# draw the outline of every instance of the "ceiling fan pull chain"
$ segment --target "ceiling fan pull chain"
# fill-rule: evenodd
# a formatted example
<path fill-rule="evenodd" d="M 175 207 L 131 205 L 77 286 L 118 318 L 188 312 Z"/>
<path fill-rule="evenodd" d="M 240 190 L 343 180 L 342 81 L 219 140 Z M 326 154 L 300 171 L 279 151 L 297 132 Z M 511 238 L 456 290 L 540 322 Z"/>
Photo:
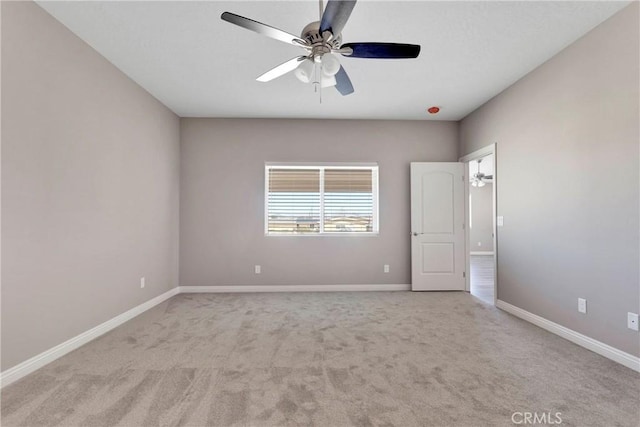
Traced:
<path fill-rule="evenodd" d="M 317 65 L 314 60 L 313 76 L 312 83 L 314 87 L 314 93 L 317 93 L 318 91 L 318 83 L 317 74 L 318 76 L 317 69 Z"/>
<path fill-rule="evenodd" d="M 319 90 L 319 103 L 322 104 L 322 67 L 322 63 L 320 63 L 319 67 L 318 67 L 320 71 L 319 74 L 320 75 L 319 82 L 320 89 Z"/>

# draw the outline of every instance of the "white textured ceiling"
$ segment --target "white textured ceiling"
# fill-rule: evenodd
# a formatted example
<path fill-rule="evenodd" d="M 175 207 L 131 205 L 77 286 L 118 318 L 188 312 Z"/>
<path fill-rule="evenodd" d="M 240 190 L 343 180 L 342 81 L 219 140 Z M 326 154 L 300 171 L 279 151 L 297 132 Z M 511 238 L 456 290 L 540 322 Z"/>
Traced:
<path fill-rule="evenodd" d="M 629 3 L 608 1 L 468 2 L 393 1 L 389 2 L 360 0 L 343 32 L 343 41 L 377 41 L 415 43 L 423 46 L 419 58 L 412 60 L 375 60 L 340 57 L 354 85 L 355 93 L 344 97 L 332 88 L 323 90 L 323 103 L 310 85 L 301 83 L 291 73 L 269 83 L 256 83 L 255 78 L 267 70 L 305 51 L 234 26 L 220 19 L 221 12 L 230 11 L 296 34 L 308 23 L 318 19 L 318 3 L 313 1 L 205 2 L 178 1 L 102 2 L 95 1 L 61 2 L 38 1 L 41 6 L 125 73 L 180 116 L 188 117 L 338 118 L 459 120 Z M 441 112 L 433 117 L 424 110 L 433 105 L 441 106 Z"/>

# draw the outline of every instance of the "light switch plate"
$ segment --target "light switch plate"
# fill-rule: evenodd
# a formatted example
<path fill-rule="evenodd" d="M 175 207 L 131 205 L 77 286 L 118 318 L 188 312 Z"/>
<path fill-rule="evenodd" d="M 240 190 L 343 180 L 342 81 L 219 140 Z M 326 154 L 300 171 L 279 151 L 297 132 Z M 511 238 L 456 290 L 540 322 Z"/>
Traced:
<path fill-rule="evenodd" d="M 255 269 L 255 274 L 261 274 L 261 266 L 259 265 L 255 265 L 254 271 Z"/>
<path fill-rule="evenodd" d="M 638 320 L 639 322 L 638 314 L 634 313 L 628 312 L 628 325 L 627 323 L 628 328 L 637 331 L 639 330 Z"/>
<path fill-rule="evenodd" d="M 581 313 L 586 314 L 587 310 L 587 304 L 586 299 L 580 298 L 578 298 L 578 311 Z"/>
<path fill-rule="evenodd" d="M 497 216 L 497 225 L 498 227 L 502 227 L 504 224 L 504 217 L 502 216 Z"/>

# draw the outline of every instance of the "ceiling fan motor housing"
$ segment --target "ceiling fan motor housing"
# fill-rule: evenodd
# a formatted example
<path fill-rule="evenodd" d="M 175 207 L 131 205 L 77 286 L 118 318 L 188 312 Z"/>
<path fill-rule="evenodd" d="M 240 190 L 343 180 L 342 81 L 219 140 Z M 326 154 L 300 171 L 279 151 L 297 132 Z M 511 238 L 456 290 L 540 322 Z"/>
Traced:
<path fill-rule="evenodd" d="M 323 38 L 319 31 L 320 27 L 320 21 L 315 21 L 305 26 L 301 34 L 301 38 L 307 41 L 311 47 L 314 54 L 320 56 L 325 53 L 329 52 L 333 49 L 339 49 L 341 44 L 342 39 L 341 35 L 333 36 L 327 40 L 323 39 Z"/>

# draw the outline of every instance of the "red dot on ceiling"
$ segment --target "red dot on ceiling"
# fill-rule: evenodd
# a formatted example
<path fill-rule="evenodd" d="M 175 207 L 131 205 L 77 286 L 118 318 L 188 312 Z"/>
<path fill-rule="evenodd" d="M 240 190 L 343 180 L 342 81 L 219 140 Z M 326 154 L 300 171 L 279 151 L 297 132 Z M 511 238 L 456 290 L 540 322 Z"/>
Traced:
<path fill-rule="evenodd" d="M 440 110 L 440 108 L 436 106 L 429 107 L 427 111 L 431 114 L 437 114 Z"/>

